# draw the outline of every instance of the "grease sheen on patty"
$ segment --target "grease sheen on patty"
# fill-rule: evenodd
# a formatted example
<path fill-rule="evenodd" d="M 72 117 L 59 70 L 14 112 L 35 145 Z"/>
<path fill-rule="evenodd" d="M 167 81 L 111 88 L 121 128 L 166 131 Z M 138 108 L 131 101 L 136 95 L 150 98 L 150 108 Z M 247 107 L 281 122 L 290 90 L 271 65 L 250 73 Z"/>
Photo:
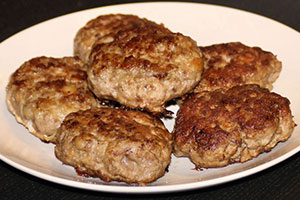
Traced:
<path fill-rule="evenodd" d="M 98 177 L 105 181 L 123 181 L 129 183 L 137 183 L 142 185 L 151 182 L 164 175 L 167 167 L 171 160 L 172 142 L 170 134 L 161 121 L 161 120 L 146 113 L 130 110 L 125 110 L 110 108 L 95 108 L 88 110 L 75 112 L 68 115 L 58 130 L 55 151 L 57 157 L 65 164 L 73 166 L 79 174 L 86 174 L 91 176 Z"/>
<path fill-rule="evenodd" d="M 244 162 L 257 156 L 261 153 L 270 150 L 279 142 L 287 140 L 292 133 L 295 125 L 293 121 L 288 99 L 262 88 L 257 85 L 244 85 L 242 86 L 236 86 L 228 90 L 217 90 L 210 92 L 204 92 L 192 95 L 181 105 L 177 115 L 173 132 L 174 146 L 174 154 L 177 156 L 188 156 L 197 167 L 222 167 L 231 163 Z"/>
<path fill-rule="evenodd" d="M 87 109 L 98 105 L 98 102 L 88 88 L 86 71 L 87 67 L 79 58 L 69 57 L 58 58 L 46 57 L 41 57 L 33 58 L 26 62 L 11 75 L 7 88 L 7 93 L 6 100 L 9 111 L 14 114 L 18 122 L 19 122 L 29 129 L 32 134 L 44 141 L 52 142 L 57 128 L 59 127 L 65 116 L 71 112 Z"/>
<path fill-rule="evenodd" d="M 218 89 L 228 89 L 234 86 L 246 84 L 257 84 L 264 88 L 271 90 L 272 89 L 272 85 L 278 77 L 282 67 L 282 63 L 270 52 L 265 51 L 258 47 L 250 47 L 238 42 L 229 42 L 231 43 L 216 44 L 209 46 L 199 47 L 204 56 L 205 66 L 200 83 L 195 87 L 194 92 L 211 91 Z"/>
<path fill-rule="evenodd" d="M 96 41 L 90 55 L 90 66 L 88 70 L 88 77 L 89 85 L 91 89 L 99 99 L 108 99 L 116 101 L 130 108 L 137 108 L 149 111 L 153 113 L 161 113 L 165 112 L 165 103 L 173 99 L 181 96 L 192 90 L 196 84 L 200 81 L 203 67 L 203 62 L 201 53 L 195 41 L 190 38 L 179 33 L 173 33 L 169 31 L 161 30 L 155 27 L 153 28 L 145 26 L 137 26 L 125 31 L 120 31 L 115 36 L 113 42 L 104 43 Z"/>

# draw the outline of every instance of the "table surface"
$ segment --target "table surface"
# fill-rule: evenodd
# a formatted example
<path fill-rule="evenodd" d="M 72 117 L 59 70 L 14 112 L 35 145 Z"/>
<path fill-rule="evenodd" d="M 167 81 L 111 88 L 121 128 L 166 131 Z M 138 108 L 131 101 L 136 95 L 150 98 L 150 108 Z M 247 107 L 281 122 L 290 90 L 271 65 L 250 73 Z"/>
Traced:
<path fill-rule="evenodd" d="M 142 195 L 115 194 L 89 191 L 65 186 L 46 181 L 30 175 L 16 169 L 1 161 L 0 162 L 0 193 L 1 199 L 101 199 L 181 199 L 243 199 L 300 199 L 300 154 L 298 153 L 285 161 L 259 173 L 234 181 L 224 184 L 202 189 L 198 189 L 190 191 L 160 194 Z M 142 1 L 100 0 L 53 0 L 49 1 L 23 0 L 0 0 L 0 41 L 4 40 L 10 36 L 22 30 L 35 24 L 67 13 L 100 6 L 132 2 L 140 2 Z M 300 31 L 300 1 L 290 0 L 258 0 L 254 1 L 250 0 L 199 0 L 194 2 L 207 3 L 232 7 L 260 14 L 281 22 L 299 31 Z"/>

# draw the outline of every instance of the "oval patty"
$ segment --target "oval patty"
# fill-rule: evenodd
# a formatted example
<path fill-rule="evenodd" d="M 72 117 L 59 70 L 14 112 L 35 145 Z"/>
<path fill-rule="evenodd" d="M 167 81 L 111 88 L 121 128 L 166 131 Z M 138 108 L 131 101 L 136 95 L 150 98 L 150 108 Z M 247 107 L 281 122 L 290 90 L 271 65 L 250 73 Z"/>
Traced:
<path fill-rule="evenodd" d="M 61 126 L 58 130 L 55 151 L 57 157 L 65 164 L 73 166 L 79 174 L 86 174 L 91 176 L 98 177 L 105 181 L 123 181 L 127 183 L 137 183 L 142 185 L 151 182 L 164 175 L 167 167 L 171 160 L 172 142 L 170 134 L 159 119 L 138 111 L 109 108 L 97 108 L 73 113 L 67 116 Z"/>
<path fill-rule="evenodd" d="M 19 122 L 29 129 L 30 132 L 42 140 L 48 142 L 52 142 L 57 128 L 59 127 L 65 116 L 71 112 L 88 109 L 94 106 L 98 106 L 98 102 L 88 88 L 87 83 L 87 76 L 86 71 L 87 67 L 79 58 L 67 57 L 61 58 L 41 57 L 37 57 L 26 62 L 11 75 L 7 88 L 7 97 L 6 99 L 8 108 L 15 116 L 18 122 Z"/>

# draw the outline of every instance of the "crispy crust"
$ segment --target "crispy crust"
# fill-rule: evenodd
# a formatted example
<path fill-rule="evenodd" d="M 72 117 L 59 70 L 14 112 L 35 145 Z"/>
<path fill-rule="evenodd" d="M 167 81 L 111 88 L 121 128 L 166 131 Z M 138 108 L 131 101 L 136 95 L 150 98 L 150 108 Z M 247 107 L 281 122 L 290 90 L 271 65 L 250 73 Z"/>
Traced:
<path fill-rule="evenodd" d="M 277 79 L 281 70 L 282 66 L 281 62 L 270 52 L 265 51 L 258 47 L 250 47 L 238 42 L 230 42 L 232 43 L 217 44 L 210 46 L 200 47 L 204 57 L 205 65 L 201 81 L 194 90 L 195 93 L 205 91 L 211 91 L 222 88 L 227 89 L 237 85 L 250 84 L 257 84 L 264 88 L 271 90 L 273 82 Z"/>
<path fill-rule="evenodd" d="M 110 14 L 106 15 L 101 15 L 96 18 L 91 20 L 83 27 L 78 31 L 74 39 L 74 55 L 80 57 L 84 62 L 89 63 L 89 56 L 93 46 L 96 40 L 98 44 L 103 43 L 108 43 L 114 41 L 117 34 L 133 29 L 137 27 L 142 27 L 148 29 L 160 31 L 164 31 L 168 32 L 169 30 L 164 27 L 163 25 L 159 25 L 146 19 L 138 17 L 134 15 L 114 14 Z"/>
<path fill-rule="evenodd" d="M 117 32 L 114 41 L 105 44 L 96 42 L 91 53 L 90 58 L 91 65 L 88 71 L 88 80 L 91 89 L 99 99 L 108 99 L 117 101 L 128 107 L 143 109 L 155 113 L 160 113 L 165 111 L 164 105 L 167 101 L 180 96 L 190 91 L 200 80 L 203 67 L 203 63 L 200 50 L 198 48 L 195 41 L 188 37 L 178 33 L 172 33 L 162 28 L 160 29 L 155 26 L 135 26 L 129 30 Z"/>
<path fill-rule="evenodd" d="M 178 156 L 188 156 L 197 167 L 220 167 L 237 162 L 244 162 L 256 156 L 265 151 L 271 150 L 278 142 L 287 140 L 290 136 L 295 126 L 289 106 L 289 100 L 275 93 L 270 93 L 267 89 L 263 89 L 256 85 L 245 85 L 241 86 L 236 86 L 226 91 L 218 90 L 211 92 L 205 92 L 191 95 L 181 106 L 177 116 L 173 133 L 174 141 L 174 153 Z"/>
<path fill-rule="evenodd" d="M 10 76 L 10 80 L 7 86 L 7 97 L 6 99 L 8 108 L 16 117 L 17 121 L 27 127 L 32 134 L 44 141 L 51 142 L 55 134 L 55 130 L 59 127 L 65 116 L 69 113 L 83 109 L 87 109 L 93 106 L 97 106 L 98 102 L 88 88 L 86 79 L 87 77 L 86 70 L 87 66 L 78 58 L 68 57 L 61 58 L 41 57 L 37 57 L 26 62 Z"/>
<path fill-rule="evenodd" d="M 159 119 L 138 111 L 116 109 L 110 108 L 100 108 L 77 112 L 68 115 L 59 129 L 57 135 L 57 144 L 55 148 L 56 155 L 63 163 L 74 166 L 79 174 L 87 174 L 91 176 L 99 177 L 105 181 L 123 181 L 129 183 L 145 184 L 151 182 L 164 175 L 165 171 L 171 160 L 172 142 L 170 134 Z"/>

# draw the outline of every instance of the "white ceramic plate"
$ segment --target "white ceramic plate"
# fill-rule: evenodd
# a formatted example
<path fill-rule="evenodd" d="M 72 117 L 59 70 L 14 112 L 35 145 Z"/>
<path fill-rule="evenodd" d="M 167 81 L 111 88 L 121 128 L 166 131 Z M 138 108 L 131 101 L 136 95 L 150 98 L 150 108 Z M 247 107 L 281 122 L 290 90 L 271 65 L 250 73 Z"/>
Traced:
<path fill-rule="evenodd" d="M 300 34 L 287 26 L 261 16 L 238 10 L 224 7 L 191 3 L 138 3 L 104 7 L 87 10 L 59 17 L 31 27 L 11 37 L 0 44 L 0 154 L 0 158 L 5 162 L 23 171 L 46 180 L 70 186 L 99 191 L 134 193 L 147 193 L 177 191 L 210 186 L 234 180 L 260 171 L 280 162 L 300 151 L 300 130 L 297 126 L 292 136 L 287 142 L 277 145 L 275 149 L 243 164 L 234 164 L 224 168 L 199 171 L 195 170 L 193 165 L 188 159 L 172 157 L 172 161 L 167 174 L 153 183 L 144 187 L 115 182 L 107 183 L 95 178 L 86 178 L 77 176 L 73 168 L 62 164 L 54 157 L 54 145 L 43 143 L 32 135 L 21 125 L 17 123 L 12 115 L 8 112 L 5 102 L 5 89 L 9 75 L 15 71 L 22 63 L 30 58 L 43 55 L 57 57 L 72 55 L 73 39 L 76 31 L 89 20 L 101 14 L 116 13 L 135 14 L 149 19 L 164 24 L 173 31 L 183 33 L 190 36 L 197 41 L 199 45 L 207 45 L 224 42 L 239 41 L 251 46 L 256 45 L 273 52 L 283 63 L 283 69 L 278 80 L 275 84 L 274 91 L 289 98 L 291 102 L 291 106 L 296 123 L 300 121 L 300 100 L 299 91 L 300 81 L 298 77 L 300 73 L 299 65 L 300 61 Z M 173 120 L 165 122 L 168 129 L 172 130 Z"/>

